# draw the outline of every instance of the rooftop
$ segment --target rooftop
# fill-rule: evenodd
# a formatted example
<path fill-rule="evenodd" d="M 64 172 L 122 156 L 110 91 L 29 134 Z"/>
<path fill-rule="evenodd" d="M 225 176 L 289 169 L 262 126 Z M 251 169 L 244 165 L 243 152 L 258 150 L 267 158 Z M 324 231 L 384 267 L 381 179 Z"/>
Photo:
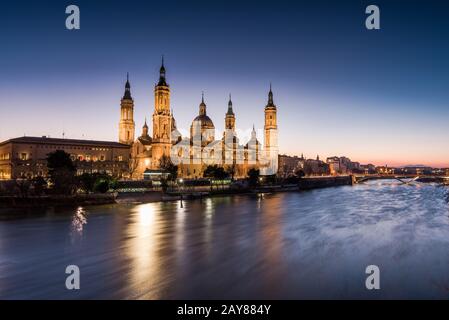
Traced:
<path fill-rule="evenodd" d="M 111 141 L 84 140 L 78 139 L 72 139 L 52 138 L 44 136 L 40 137 L 31 137 L 26 136 L 22 137 L 14 138 L 1 142 L 0 141 L 0 145 L 11 143 L 25 143 L 48 144 L 72 145 L 93 146 L 112 147 L 123 148 L 128 148 L 131 146 L 124 144 L 120 143 Z"/>

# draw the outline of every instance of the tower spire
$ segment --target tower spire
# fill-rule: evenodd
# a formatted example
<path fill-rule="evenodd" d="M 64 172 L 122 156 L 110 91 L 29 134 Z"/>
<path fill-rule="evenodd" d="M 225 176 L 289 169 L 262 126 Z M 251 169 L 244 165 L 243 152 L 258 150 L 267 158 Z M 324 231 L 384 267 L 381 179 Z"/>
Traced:
<path fill-rule="evenodd" d="M 270 81 L 270 88 L 268 96 L 268 104 L 269 106 L 273 106 L 274 104 L 273 98 L 272 85 Z"/>
<path fill-rule="evenodd" d="M 132 100 L 130 88 L 131 88 L 129 80 L 129 72 L 127 72 L 127 80 L 125 86 L 125 92 L 123 98 L 124 99 Z"/>
<path fill-rule="evenodd" d="M 201 115 L 206 115 L 206 105 L 204 101 L 204 90 L 202 93 L 202 100 L 200 104 L 199 113 Z"/>
<path fill-rule="evenodd" d="M 229 94 L 228 108 L 227 115 L 229 115 L 233 116 L 234 115 L 233 111 L 233 107 L 231 94 Z"/>
<path fill-rule="evenodd" d="M 161 65 L 160 70 L 160 76 L 158 84 L 158 86 L 168 86 L 166 82 L 166 70 L 164 64 L 164 56 L 162 55 Z"/>
<path fill-rule="evenodd" d="M 147 120 L 145 116 L 145 121 L 143 126 L 142 129 L 142 137 L 147 137 L 148 135 L 148 129 Z"/>

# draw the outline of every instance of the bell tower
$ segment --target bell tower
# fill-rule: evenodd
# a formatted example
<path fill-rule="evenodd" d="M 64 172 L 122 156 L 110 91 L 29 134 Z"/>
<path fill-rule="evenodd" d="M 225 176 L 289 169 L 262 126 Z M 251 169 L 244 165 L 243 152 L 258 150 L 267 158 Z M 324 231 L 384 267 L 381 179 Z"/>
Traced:
<path fill-rule="evenodd" d="M 135 129 L 135 124 L 133 119 L 134 103 L 131 95 L 129 79 L 129 73 L 127 79 L 125 86 L 125 92 L 123 97 L 121 100 L 121 112 L 119 126 L 119 142 L 125 144 L 131 145 L 134 141 Z"/>
<path fill-rule="evenodd" d="M 277 108 L 273 100 L 273 94 L 272 89 L 270 83 L 270 90 L 268 96 L 268 102 L 266 106 L 264 111 L 265 115 L 264 132 L 264 147 L 265 157 L 268 165 L 264 168 L 263 173 L 265 175 L 270 175 L 277 174 L 278 168 L 278 140 L 277 117 Z"/>
<path fill-rule="evenodd" d="M 159 168 L 160 164 L 160 160 L 164 155 L 170 158 L 171 144 L 171 139 L 172 117 L 170 106 L 170 88 L 166 81 L 166 73 L 163 56 L 162 58 L 162 64 L 160 70 L 160 75 L 158 83 L 155 85 L 154 94 L 155 100 L 153 118 L 153 132 L 152 155 L 152 164 L 153 168 Z"/>
<path fill-rule="evenodd" d="M 228 109 L 226 114 L 225 117 L 225 130 L 230 130 L 233 132 L 235 132 L 235 115 L 233 111 L 233 107 L 231 97 L 231 95 L 229 95 Z"/>

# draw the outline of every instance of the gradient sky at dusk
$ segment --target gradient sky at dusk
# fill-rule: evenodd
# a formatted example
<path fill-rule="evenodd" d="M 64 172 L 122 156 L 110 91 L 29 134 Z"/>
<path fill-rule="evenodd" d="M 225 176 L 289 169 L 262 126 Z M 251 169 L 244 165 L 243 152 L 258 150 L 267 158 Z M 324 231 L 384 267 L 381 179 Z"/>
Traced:
<path fill-rule="evenodd" d="M 135 105 L 136 135 L 140 134 L 145 116 L 150 120 L 153 109 L 153 87 L 157 79 L 161 56 L 165 56 L 168 81 L 172 90 L 172 106 L 179 128 L 185 133 L 197 112 L 203 90 L 208 110 L 221 137 L 229 92 L 232 93 L 238 129 L 263 128 L 263 109 L 266 103 L 269 83 L 273 83 L 274 98 L 278 108 L 280 153 L 304 155 L 308 157 L 346 155 L 355 161 L 394 165 L 421 164 L 449 167 L 449 4 L 445 1 L 220 1 L 99 1 L 18 1 L 0 4 L 0 140 L 24 135 L 61 137 L 64 130 L 67 138 L 84 138 L 102 140 L 117 140 L 120 98 L 123 94 L 126 72 L 129 72 Z M 378 4 L 381 11 L 381 31 L 368 31 L 365 27 L 365 7 L 370 4 Z M 81 31 L 65 30 L 65 7 L 70 4 L 78 4 L 81 11 Z"/>

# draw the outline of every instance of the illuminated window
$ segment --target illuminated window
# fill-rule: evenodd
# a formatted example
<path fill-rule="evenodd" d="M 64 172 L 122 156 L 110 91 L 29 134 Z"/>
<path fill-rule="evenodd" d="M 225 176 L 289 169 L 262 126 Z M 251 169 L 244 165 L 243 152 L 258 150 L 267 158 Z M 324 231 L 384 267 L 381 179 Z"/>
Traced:
<path fill-rule="evenodd" d="M 105 156 L 103 155 L 100 156 L 100 161 L 105 161 Z"/>
<path fill-rule="evenodd" d="M 27 160 L 28 156 L 27 153 L 21 153 L 20 156 L 20 160 Z"/>
<path fill-rule="evenodd" d="M 118 161 L 123 161 L 123 156 L 119 155 L 121 156 L 118 156 Z"/>

